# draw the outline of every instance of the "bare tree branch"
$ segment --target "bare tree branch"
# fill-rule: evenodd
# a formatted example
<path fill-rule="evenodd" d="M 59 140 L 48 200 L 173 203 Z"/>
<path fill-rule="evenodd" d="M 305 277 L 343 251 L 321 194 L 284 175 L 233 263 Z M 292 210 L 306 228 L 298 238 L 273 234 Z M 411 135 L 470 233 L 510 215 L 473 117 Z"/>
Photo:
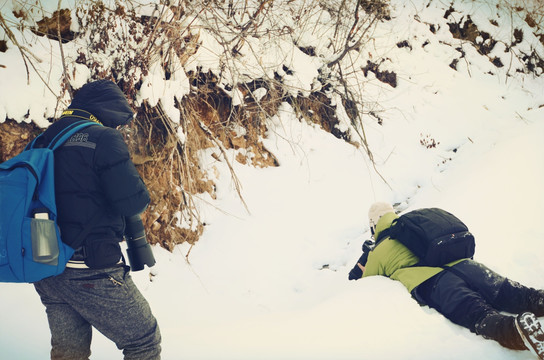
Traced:
<path fill-rule="evenodd" d="M 63 82 L 65 86 L 69 93 L 71 99 L 73 99 L 73 90 L 69 80 L 65 59 L 62 41 L 61 30 L 60 18 L 61 4 L 62 0 L 58 0 L 57 15 L 57 37 L 59 44 L 62 65 L 63 67 Z"/>

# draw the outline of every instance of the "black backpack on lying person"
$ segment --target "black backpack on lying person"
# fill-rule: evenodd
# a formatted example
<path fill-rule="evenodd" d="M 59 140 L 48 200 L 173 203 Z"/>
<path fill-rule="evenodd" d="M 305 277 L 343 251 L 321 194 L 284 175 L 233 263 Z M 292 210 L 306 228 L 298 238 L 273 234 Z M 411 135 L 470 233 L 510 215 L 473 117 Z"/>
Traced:
<path fill-rule="evenodd" d="M 465 258 L 473 258 L 475 250 L 475 239 L 463 222 L 450 213 L 438 208 L 423 208 L 406 213 L 393 221 L 391 227 L 382 231 L 376 241 L 376 246 L 387 237 L 394 239 L 400 242 L 416 255 L 420 261 L 414 266 L 434 266 L 441 267 L 453 261 Z"/>

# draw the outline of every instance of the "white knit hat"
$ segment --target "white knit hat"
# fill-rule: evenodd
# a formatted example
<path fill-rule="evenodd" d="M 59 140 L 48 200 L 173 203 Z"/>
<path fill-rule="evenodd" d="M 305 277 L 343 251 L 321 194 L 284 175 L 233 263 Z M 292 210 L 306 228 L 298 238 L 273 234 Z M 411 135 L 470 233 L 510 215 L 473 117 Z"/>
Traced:
<path fill-rule="evenodd" d="M 395 212 L 395 211 L 391 204 L 384 202 L 376 202 L 370 206 L 368 214 L 369 220 L 369 225 L 374 234 L 376 226 L 380 218 L 384 215 L 388 213 Z"/>

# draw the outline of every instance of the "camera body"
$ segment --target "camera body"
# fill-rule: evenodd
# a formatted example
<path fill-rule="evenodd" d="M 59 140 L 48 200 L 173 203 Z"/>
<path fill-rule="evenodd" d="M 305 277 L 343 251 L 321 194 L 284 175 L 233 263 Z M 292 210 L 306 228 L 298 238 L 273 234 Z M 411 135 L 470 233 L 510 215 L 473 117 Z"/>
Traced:
<path fill-rule="evenodd" d="M 373 249 L 375 246 L 375 242 L 372 240 L 367 240 L 363 243 L 362 248 L 363 253 L 368 253 L 373 250 Z"/>
<path fill-rule="evenodd" d="M 145 265 L 152 267 L 155 263 L 155 259 L 150 246 L 146 238 L 145 229 L 143 223 L 139 214 L 125 218 L 126 225 L 125 230 L 125 237 L 127 244 L 127 253 L 130 266 L 132 271 L 138 271 L 143 270 Z"/>
<path fill-rule="evenodd" d="M 363 243 L 362 248 L 363 253 L 361 256 L 358 261 L 358 263 L 364 266 L 365 266 L 369 255 L 370 251 L 372 251 L 375 245 L 374 241 L 370 240 L 367 240 Z"/>
<path fill-rule="evenodd" d="M 356 280 L 362 277 L 363 273 L 361 267 L 360 269 L 359 264 L 363 266 L 367 266 L 366 265 L 368 258 L 369 253 L 373 250 L 375 246 L 375 242 L 371 240 L 367 240 L 362 244 L 362 249 L 363 253 L 358 260 L 357 263 L 350 272 L 349 275 L 349 280 Z"/>

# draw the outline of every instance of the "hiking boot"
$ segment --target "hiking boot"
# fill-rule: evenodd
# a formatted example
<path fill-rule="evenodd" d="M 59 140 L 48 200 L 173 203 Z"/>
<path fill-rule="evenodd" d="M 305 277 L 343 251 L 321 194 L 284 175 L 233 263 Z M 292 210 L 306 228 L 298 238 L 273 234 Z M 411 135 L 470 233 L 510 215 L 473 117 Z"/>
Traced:
<path fill-rule="evenodd" d="M 517 316 L 515 322 L 517 328 L 524 342 L 528 349 L 532 351 L 539 359 L 544 360 L 544 332 L 540 323 L 534 314 L 529 312 L 527 312 Z"/>

